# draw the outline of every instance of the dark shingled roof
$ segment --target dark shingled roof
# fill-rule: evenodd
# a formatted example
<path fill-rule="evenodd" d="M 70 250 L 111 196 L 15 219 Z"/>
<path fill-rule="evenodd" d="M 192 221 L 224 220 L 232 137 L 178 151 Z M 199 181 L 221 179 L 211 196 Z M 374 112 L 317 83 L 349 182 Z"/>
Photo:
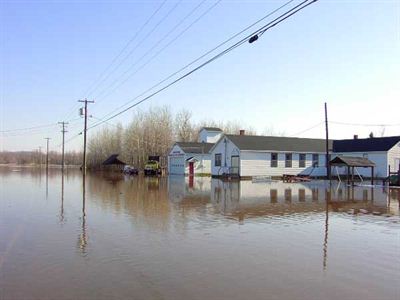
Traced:
<path fill-rule="evenodd" d="M 204 129 L 210 131 L 222 132 L 223 131 L 219 128 L 215 127 L 202 127 L 200 130 L 200 131 Z"/>
<path fill-rule="evenodd" d="M 125 165 L 127 164 L 123 162 L 117 158 L 119 154 L 112 154 L 110 157 L 105 160 L 102 164 L 105 165 Z"/>
<path fill-rule="evenodd" d="M 360 157 L 340 156 L 336 157 L 330 161 L 330 165 L 335 166 L 342 166 L 344 165 L 352 167 L 372 167 L 376 165 L 373 162 L 366 158 Z"/>
<path fill-rule="evenodd" d="M 400 141 L 400 136 L 393 136 L 391 137 L 384 137 L 372 138 L 360 139 L 338 140 L 333 141 L 333 152 L 357 152 L 380 151 L 388 151 Z"/>
<path fill-rule="evenodd" d="M 176 144 L 186 153 L 208 153 L 214 144 L 215 143 L 209 143 L 189 142 L 177 142 Z"/>
<path fill-rule="evenodd" d="M 268 151 L 276 151 L 311 152 L 326 152 L 324 139 L 296 138 L 292 137 L 264 136 L 238 135 L 225 135 L 241 150 Z M 329 150 L 332 146 L 332 142 L 330 139 L 329 144 Z"/>

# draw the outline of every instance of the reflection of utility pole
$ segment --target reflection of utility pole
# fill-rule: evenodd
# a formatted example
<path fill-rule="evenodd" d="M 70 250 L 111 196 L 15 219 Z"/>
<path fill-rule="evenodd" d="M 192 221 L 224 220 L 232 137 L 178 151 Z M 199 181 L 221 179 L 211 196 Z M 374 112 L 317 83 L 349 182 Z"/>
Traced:
<path fill-rule="evenodd" d="M 328 245 L 328 241 L 329 217 L 329 204 L 331 201 L 331 197 L 332 187 L 330 183 L 329 190 L 330 191 L 326 191 L 326 197 L 325 201 L 326 201 L 325 220 L 325 231 L 323 247 L 323 269 L 326 270 L 327 264 L 327 257 Z"/>
<path fill-rule="evenodd" d="M 62 132 L 61 130 L 62 134 L 62 172 L 64 169 L 64 165 L 65 165 L 64 161 L 65 155 L 65 134 L 67 131 L 65 130 L 65 126 L 69 123 L 62 121 L 64 122 L 57 122 L 62 125 Z"/>
<path fill-rule="evenodd" d="M 84 103 L 84 141 L 83 160 L 83 164 L 82 166 L 83 174 L 86 174 L 86 143 L 87 139 L 86 135 L 87 129 L 87 118 L 88 114 L 87 105 L 89 103 L 94 103 L 94 101 L 89 101 L 86 99 L 84 100 L 78 100 L 78 102 L 80 102 Z M 81 116 L 82 114 L 82 109 L 81 111 Z"/>
<path fill-rule="evenodd" d="M 47 141 L 47 145 L 46 158 L 46 170 L 48 170 L 49 156 L 49 142 L 50 138 L 48 137 L 44 139 L 48 140 Z"/>

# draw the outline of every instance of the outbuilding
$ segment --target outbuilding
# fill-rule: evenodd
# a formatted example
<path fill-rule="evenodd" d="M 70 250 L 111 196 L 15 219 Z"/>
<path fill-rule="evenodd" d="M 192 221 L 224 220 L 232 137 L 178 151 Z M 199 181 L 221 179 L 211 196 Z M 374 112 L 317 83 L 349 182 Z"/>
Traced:
<path fill-rule="evenodd" d="M 172 175 L 187 175 L 191 176 L 196 175 L 211 175 L 211 157 L 209 151 L 222 134 L 222 130 L 215 127 L 202 127 L 199 132 L 199 137 L 197 142 L 176 142 L 171 149 L 168 156 L 168 173 Z"/>
<path fill-rule="evenodd" d="M 262 136 L 244 135 L 243 130 L 240 135 L 223 135 L 211 149 L 211 174 L 215 177 L 227 175 L 232 176 L 237 176 L 241 178 L 249 178 L 257 176 L 263 176 L 280 177 L 284 175 L 296 175 L 301 174 L 315 177 L 326 176 L 326 144 L 324 139 L 317 139 L 286 137 L 270 136 Z M 332 141 L 329 141 L 329 149 L 332 145 Z"/>
<path fill-rule="evenodd" d="M 172 148 L 168 156 L 168 170 L 169 174 L 174 175 L 205 175 L 210 174 L 210 156 L 209 151 L 214 144 L 213 143 L 185 142 L 176 142 Z"/>
<path fill-rule="evenodd" d="M 375 164 L 375 177 L 380 178 L 385 178 L 389 176 L 389 172 L 396 172 L 399 170 L 400 162 L 400 136 L 382 137 L 373 137 L 360 139 L 355 135 L 353 139 L 337 140 L 333 141 L 333 151 L 335 156 L 361 157 L 369 160 Z M 360 169 L 359 174 L 365 177 L 371 177 L 370 173 L 368 169 Z M 343 168 L 339 170 L 340 174 L 345 174 L 346 170 Z"/>

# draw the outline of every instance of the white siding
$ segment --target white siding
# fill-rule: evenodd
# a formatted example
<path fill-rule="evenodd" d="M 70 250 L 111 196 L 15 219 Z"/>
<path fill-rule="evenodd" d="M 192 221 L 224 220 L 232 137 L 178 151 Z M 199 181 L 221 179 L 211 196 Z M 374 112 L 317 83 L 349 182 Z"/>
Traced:
<path fill-rule="evenodd" d="M 213 131 L 209 131 L 205 129 L 201 129 L 199 133 L 199 135 L 198 142 L 215 143 L 218 141 L 222 134 L 222 132 Z"/>
<path fill-rule="evenodd" d="M 314 176 L 323 176 L 327 173 L 324 167 L 324 155 L 320 153 L 319 156 L 319 167 L 312 169 L 312 154 L 306 153 L 305 167 L 299 167 L 299 153 L 292 153 L 292 167 L 285 167 L 285 152 L 274 152 L 278 154 L 278 162 L 277 167 L 271 167 L 271 152 L 241 151 L 241 176 L 247 177 L 252 176 L 281 176 L 285 174 L 293 175 L 302 174 Z"/>
<path fill-rule="evenodd" d="M 211 158 L 211 174 L 214 175 L 221 175 L 225 173 L 229 172 L 229 168 L 231 167 L 231 156 L 234 155 L 239 155 L 240 157 L 240 152 L 238 148 L 228 139 L 226 139 L 227 143 L 226 144 L 226 150 L 225 147 L 224 138 L 223 138 L 215 145 L 214 149 L 210 152 Z M 215 166 L 215 154 L 220 154 L 222 155 L 221 160 L 221 166 Z M 226 166 L 225 163 L 225 158 L 226 160 Z M 226 156 L 225 154 L 226 151 Z"/>
<path fill-rule="evenodd" d="M 371 161 L 375 163 L 376 167 L 375 168 L 375 177 L 382 178 L 387 177 L 388 171 L 388 163 L 387 156 L 388 158 L 387 152 L 345 152 L 343 153 L 334 153 L 333 158 L 337 156 L 367 157 Z M 365 177 L 371 177 L 371 168 L 356 168 L 359 174 Z M 344 167 L 337 169 L 340 175 L 347 174 L 347 169 Z M 335 166 L 332 169 L 332 176 L 337 176 L 337 172 Z"/>
<path fill-rule="evenodd" d="M 174 145 L 169 154 L 168 159 L 168 173 L 172 175 L 189 175 L 189 164 L 187 161 L 188 157 L 196 160 L 194 163 L 194 174 L 211 174 L 211 169 L 210 154 L 186 153 L 177 145 Z"/>
<path fill-rule="evenodd" d="M 390 165 L 391 171 L 391 172 L 395 172 L 398 171 L 400 160 L 400 141 L 398 144 L 391 148 L 388 152 L 388 165 Z"/>

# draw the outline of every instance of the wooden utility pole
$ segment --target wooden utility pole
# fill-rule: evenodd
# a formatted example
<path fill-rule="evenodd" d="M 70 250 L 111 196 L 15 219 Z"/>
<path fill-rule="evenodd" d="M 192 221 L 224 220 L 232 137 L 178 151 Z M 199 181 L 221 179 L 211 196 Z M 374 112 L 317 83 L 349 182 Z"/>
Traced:
<path fill-rule="evenodd" d="M 40 164 L 39 162 L 40 166 L 41 168 L 42 166 L 42 155 L 41 148 L 43 147 L 39 146 L 39 158 Z"/>
<path fill-rule="evenodd" d="M 46 157 L 46 170 L 48 170 L 49 154 L 49 140 L 52 138 L 46 137 L 48 138 L 44 138 L 47 140 L 47 144 Z"/>
<path fill-rule="evenodd" d="M 83 162 L 82 166 L 83 174 L 86 174 L 86 150 L 87 134 L 86 136 L 87 128 L 87 116 L 88 116 L 87 112 L 88 112 L 87 108 L 87 104 L 90 103 L 94 103 L 94 101 L 89 101 L 86 99 L 84 100 L 78 100 L 78 102 L 80 102 L 84 103 L 84 142 L 83 158 Z"/>
<path fill-rule="evenodd" d="M 62 134 L 62 171 L 64 170 L 65 162 L 64 164 L 65 158 L 65 134 L 67 131 L 65 130 L 65 126 L 69 123 L 62 121 L 64 122 L 57 122 L 62 125 L 62 132 L 61 130 Z"/>
<path fill-rule="evenodd" d="M 331 172 L 329 162 L 329 137 L 328 122 L 327 105 L 326 101 L 324 106 L 325 108 L 325 122 L 326 140 L 326 163 L 327 173 L 327 177 L 330 181 L 331 177 Z"/>

